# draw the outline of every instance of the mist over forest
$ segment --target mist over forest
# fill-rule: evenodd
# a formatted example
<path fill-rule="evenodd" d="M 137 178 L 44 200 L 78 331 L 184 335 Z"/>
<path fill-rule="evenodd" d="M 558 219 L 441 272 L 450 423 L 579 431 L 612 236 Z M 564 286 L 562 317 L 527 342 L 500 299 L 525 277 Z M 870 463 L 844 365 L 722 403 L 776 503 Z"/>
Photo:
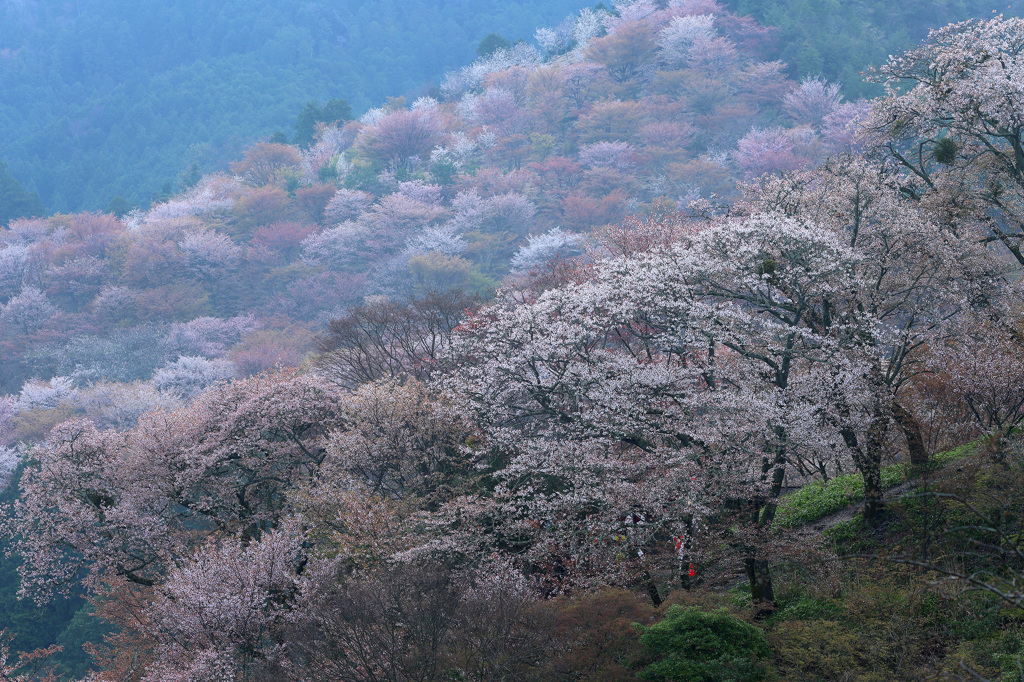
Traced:
<path fill-rule="evenodd" d="M 873 0 L 621 0 L 589 6 L 559 2 L 150 2 L 11 0 L 0 4 L 0 630 L 0 679 L 99 682 L 242 680 L 1020 680 L 1024 664 L 1024 277 L 1024 6 L 972 0 L 890 3 Z"/>
<path fill-rule="evenodd" d="M 418 97 L 436 89 L 443 74 L 473 60 L 478 43 L 489 33 L 531 43 L 536 29 L 555 24 L 583 6 L 568 1 L 503 3 L 448 1 L 290 3 L 286 2 L 125 2 L 121 0 L 13 0 L 0 6 L 0 117 L 0 156 L 20 183 L 39 196 L 50 213 L 106 209 L 116 196 L 141 207 L 182 188 L 194 165 L 203 173 L 222 169 L 248 145 L 279 130 L 291 136 L 295 113 L 308 101 L 344 98 L 358 115 L 392 96 Z M 923 40 L 928 28 L 997 11 L 1016 15 L 1020 0 L 997 6 L 978 0 L 949 0 L 888 3 L 866 0 L 846 2 L 770 2 L 734 0 L 727 7 L 776 28 L 774 57 L 783 60 L 792 79 L 814 74 L 841 84 L 847 99 L 880 94 L 878 87 L 865 84 L 860 72 Z"/>

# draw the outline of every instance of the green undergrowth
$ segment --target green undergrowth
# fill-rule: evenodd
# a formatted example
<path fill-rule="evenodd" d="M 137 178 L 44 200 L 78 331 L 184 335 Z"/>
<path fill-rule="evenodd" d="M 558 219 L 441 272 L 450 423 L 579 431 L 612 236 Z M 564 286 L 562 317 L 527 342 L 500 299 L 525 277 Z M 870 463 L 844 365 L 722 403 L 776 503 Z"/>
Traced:
<path fill-rule="evenodd" d="M 835 477 L 826 482 L 815 481 L 783 497 L 779 504 L 773 524 L 774 529 L 795 528 L 818 520 L 864 500 L 864 482 L 861 474 L 857 472 Z M 931 468 L 941 468 L 972 453 L 981 441 L 975 441 L 934 455 L 931 460 Z M 889 490 L 908 480 L 907 467 L 903 462 L 881 468 L 882 489 Z"/>
<path fill-rule="evenodd" d="M 1015 553 L 1019 538 L 1024 536 L 1024 438 L 1006 438 L 1001 447 L 984 439 L 935 456 L 929 469 L 944 469 L 917 490 L 886 503 L 885 512 L 869 524 L 859 516 L 828 526 L 820 552 L 791 552 L 771 563 L 776 602 L 771 613 L 756 608 L 745 580 L 728 589 L 680 590 L 668 594 L 665 601 L 711 614 L 727 612 L 761 631 L 771 653 L 765 657 L 749 637 L 722 664 L 764 664 L 764 679 L 774 682 L 842 680 L 870 682 L 897 680 L 967 679 L 1024 682 L 1024 610 L 968 582 L 948 578 L 951 571 L 982 578 L 996 585 L 1020 584 L 1024 566 Z M 792 494 L 800 504 L 789 503 L 807 522 L 860 499 L 863 492 L 860 476 L 847 476 L 826 485 L 818 484 Z M 761 671 L 742 669 L 749 679 L 728 669 L 701 676 L 694 666 L 719 664 L 693 656 L 689 639 L 675 642 L 661 660 L 690 666 L 650 680 L 752 680 Z M 885 482 L 889 488 L 907 479 L 903 467 L 887 467 Z M 1004 542 L 993 536 L 994 527 L 1000 528 Z"/>
<path fill-rule="evenodd" d="M 861 473 L 853 473 L 835 477 L 827 482 L 815 481 L 784 497 L 780 502 L 773 525 L 774 529 L 793 528 L 813 522 L 863 500 L 864 496 L 864 482 Z M 885 490 L 898 486 L 906 480 L 905 467 L 901 463 L 882 468 L 882 485 Z"/>

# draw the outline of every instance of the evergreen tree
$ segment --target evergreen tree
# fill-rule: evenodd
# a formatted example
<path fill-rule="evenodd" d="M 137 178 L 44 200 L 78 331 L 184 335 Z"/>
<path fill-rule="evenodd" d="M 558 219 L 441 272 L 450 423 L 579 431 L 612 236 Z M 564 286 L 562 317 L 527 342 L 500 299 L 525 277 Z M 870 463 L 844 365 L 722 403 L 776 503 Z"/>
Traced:
<path fill-rule="evenodd" d="M 0 160 L 0 227 L 6 226 L 12 219 L 23 217 L 30 217 L 39 216 L 45 214 L 45 209 L 37 193 L 29 193 L 10 173 L 5 163 Z"/>
<path fill-rule="evenodd" d="M 509 40 L 498 34 L 494 33 L 490 33 L 482 39 L 477 48 L 476 53 L 481 58 L 489 56 L 500 49 L 508 49 L 512 46 Z"/>
<path fill-rule="evenodd" d="M 325 104 L 321 106 L 319 102 L 312 100 L 306 103 L 298 115 L 295 122 L 295 134 L 294 143 L 300 147 L 309 147 L 313 142 L 317 123 L 335 123 L 339 124 L 351 119 L 351 108 L 347 100 L 335 98 L 330 100 Z"/>

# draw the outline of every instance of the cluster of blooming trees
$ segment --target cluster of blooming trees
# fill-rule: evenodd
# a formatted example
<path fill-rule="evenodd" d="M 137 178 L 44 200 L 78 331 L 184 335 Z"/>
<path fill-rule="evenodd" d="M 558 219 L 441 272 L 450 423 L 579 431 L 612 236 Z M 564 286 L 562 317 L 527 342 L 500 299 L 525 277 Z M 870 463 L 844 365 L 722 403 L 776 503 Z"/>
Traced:
<path fill-rule="evenodd" d="M 865 115 L 863 103 L 844 103 L 835 86 L 813 78 L 796 85 L 784 78 L 780 62 L 765 61 L 772 33 L 712 2 L 678 0 L 659 7 L 647 2 L 619 2 L 613 11 L 587 10 L 537 34 L 539 50 L 524 44 L 495 52 L 446 78 L 438 98 L 424 97 L 407 106 L 400 97 L 343 126 L 319 125 L 314 142 L 304 148 L 268 142 L 253 145 L 226 173 L 207 176 L 175 198 L 124 218 L 88 213 L 16 221 L 0 232 L 0 393 L 12 407 L 0 433 L 6 461 L 16 460 L 15 443 L 36 441 L 64 418 L 87 417 L 104 427 L 127 428 L 141 412 L 186 401 L 217 381 L 302 362 L 325 323 L 362 304 L 366 296 L 388 296 L 400 310 L 406 301 L 453 289 L 486 296 L 506 275 L 521 279 L 554 257 L 573 258 L 588 250 L 590 235 L 634 212 L 669 207 L 705 195 L 736 196 L 737 179 L 819 163 L 827 152 L 854 148 L 851 123 Z M 42 406 L 20 398 L 31 382 L 65 382 L 74 384 L 58 402 Z"/>
<path fill-rule="evenodd" d="M 497 53 L 446 81 L 447 104 L 430 100 L 376 110 L 301 153 L 284 145 L 258 145 L 224 177 L 209 177 L 187 194 L 122 223 L 93 215 L 16 222 L 2 236 L 3 339 L 10 343 L 116 315 L 146 315 L 187 302 L 173 287 L 196 287 L 223 317 L 168 312 L 164 331 L 141 341 L 163 352 L 146 381 L 116 385 L 80 374 L 29 381 L 0 404 L 0 447 L 34 430 L 37 439 L 4 528 L 20 554 L 23 593 L 40 600 L 84 586 L 117 632 L 93 650 L 103 667 L 91 680 L 438 679 L 454 670 L 479 679 L 528 678 L 544 655 L 536 598 L 606 586 L 642 587 L 658 604 L 661 584 L 700 582 L 703 568 L 728 550 L 743 564 L 757 608 L 771 609 L 778 534 L 772 523 L 785 486 L 856 469 L 864 479 L 866 520 L 883 512 L 881 467 L 897 456 L 923 467 L 937 442 L 965 438 L 964 421 L 998 438 L 1024 420 L 1020 271 L 1021 122 L 1017 90 L 1024 23 L 999 19 L 949 27 L 882 70 L 893 89 L 869 108 L 842 104 L 835 88 L 812 78 L 795 87 L 777 76 L 782 66 L 752 61 L 766 33 L 709 2 L 674 0 L 661 8 L 641 0 L 602 18 L 592 11 L 538 36 L 549 61 L 523 47 Z M 271 316 L 240 315 L 254 276 L 287 278 L 270 299 L 284 318 L 319 304 L 310 291 L 338 286 L 339 271 L 394 296 L 368 296 L 329 323 L 309 369 L 252 372 L 289 327 Z M 612 228 L 626 200 L 679 199 L 677 179 L 731 164 L 749 177 L 728 208 L 693 200 L 683 214 L 666 201 Z M 486 306 L 464 293 L 512 265 L 505 287 Z M 797 126 L 749 128 L 762 114 L 752 103 L 775 102 Z M 718 98 L 724 80 L 750 97 L 739 104 Z M 734 160 L 714 159 L 716 144 L 738 145 Z M 70 333 L 65 349 L 86 344 Z"/>
<path fill-rule="evenodd" d="M 446 78 L 438 98 L 424 97 L 407 106 L 400 97 L 341 127 L 323 124 L 305 149 L 268 141 L 254 145 L 225 174 L 209 176 L 174 198 L 119 220 L 107 215 L 83 214 L 15 221 L 0 237 L 0 394 L 16 395 L 27 380 L 70 377 L 83 392 L 98 382 L 151 382 L 162 395 L 186 399 L 216 378 L 248 375 L 282 364 L 298 364 L 312 347 L 312 335 L 370 294 L 397 300 L 455 288 L 486 295 L 509 271 L 521 275 L 555 255 L 578 256 L 589 233 L 660 202 L 680 203 L 711 194 L 736 196 L 736 179 L 818 163 L 830 151 L 853 148 L 850 123 L 864 115 L 862 103 L 844 103 L 835 86 L 814 78 L 796 84 L 783 77 L 783 63 L 765 60 L 773 33 L 711 1 L 677 0 L 667 3 L 619 2 L 612 11 L 587 10 L 537 34 L 539 49 L 523 44 L 497 51 Z M 185 349 L 178 341 L 180 324 L 212 338 Z M 43 426 L 17 430 L 16 440 L 36 438 Z M 84 415 L 82 405 L 67 405 L 73 414 Z"/>

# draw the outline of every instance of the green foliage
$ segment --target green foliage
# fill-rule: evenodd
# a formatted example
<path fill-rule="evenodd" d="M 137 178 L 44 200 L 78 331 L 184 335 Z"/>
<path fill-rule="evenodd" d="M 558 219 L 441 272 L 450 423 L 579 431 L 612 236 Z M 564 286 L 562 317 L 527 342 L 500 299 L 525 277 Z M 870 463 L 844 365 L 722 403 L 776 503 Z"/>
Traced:
<path fill-rule="evenodd" d="M 772 617 L 772 621 L 801 620 L 821 620 L 834 618 L 841 612 L 841 608 L 835 600 L 810 597 L 801 597 L 778 610 Z"/>
<path fill-rule="evenodd" d="M 10 220 L 17 218 L 39 216 L 44 214 L 45 210 L 37 194 L 28 192 L 11 174 L 4 162 L 0 160 L 0 227 L 6 226 Z"/>
<path fill-rule="evenodd" d="M 452 161 L 447 159 L 443 159 L 433 163 L 430 167 L 430 173 L 435 183 L 445 187 L 453 185 L 458 174 L 458 166 Z"/>
<path fill-rule="evenodd" d="M 1000 667 L 1000 682 L 1024 682 L 1024 648 L 1022 648 L 1013 653 L 998 653 L 993 655 L 994 662 Z"/>
<path fill-rule="evenodd" d="M 851 519 L 834 524 L 825 530 L 823 534 L 828 541 L 834 545 L 838 553 L 847 554 L 868 549 L 871 545 L 871 540 L 865 534 L 867 529 L 862 517 L 858 516 Z"/>
<path fill-rule="evenodd" d="M 188 170 L 183 174 L 179 180 L 179 185 L 182 192 L 192 188 L 203 178 L 197 163 L 192 163 Z"/>
<path fill-rule="evenodd" d="M 723 610 L 710 613 L 703 612 L 698 609 L 670 606 L 661 622 L 649 627 L 637 626 L 642 643 L 650 660 L 639 674 L 640 679 L 688 682 L 711 682 L 731 680 L 755 681 L 767 679 L 769 669 L 764 660 L 771 656 L 765 636 L 757 627 L 736 618 Z"/>
<path fill-rule="evenodd" d="M 827 482 L 815 481 L 784 497 L 780 503 L 772 526 L 776 528 L 792 528 L 816 521 L 862 500 L 864 495 L 864 485 L 862 476 L 858 473 L 854 473 L 835 477 Z M 980 441 L 975 441 L 944 452 L 938 453 L 932 457 L 933 466 L 940 467 L 967 456 L 977 448 Z M 904 464 L 896 464 L 881 468 L 882 489 L 890 489 L 902 484 L 908 478 Z"/>
<path fill-rule="evenodd" d="M 864 494 L 863 477 L 859 474 L 850 474 L 836 477 L 825 483 L 815 481 L 784 497 L 780 503 L 773 525 L 777 528 L 790 528 L 810 523 L 842 509 L 862 499 Z"/>
<path fill-rule="evenodd" d="M 952 449 L 935 454 L 931 459 L 932 463 L 937 466 L 944 466 L 950 463 L 964 458 L 970 455 L 977 450 L 979 446 L 983 444 L 983 439 L 979 439 L 964 444 Z"/>
<path fill-rule="evenodd" d="M 935 159 L 939 164 L 950 165 L 955 161 L 959 151 L 959 146 L 956 141 L 951 138 L 946 137 L 940 139 L 933 144 L 932 152 Z"/>
<path fill-rule="evenodd" d="M 54 600 L 41 606 L 29 599 L 19 599 L 17 594 L 20 586 L 20 580 L 17 569 L 22 561 L 18 555 L 6 556 L 8 542 L 1 542 L 0 547 L 0 628 L 6 628 L 9 634 L 15 634 L 11 650 L 24 652 L 52 645 L 70 622 L 76 612 L 85 606 L 85 601 L 80 597 Z M 0 509 L 6 509 L 18 495 L 18 484 L 25 466 L 23 459 L 14 472 L 10 482 L 0 493 Z"/>
<path fill-rule="evenodd" d="M 332 99 L 322 106 L 318 101 L 313 100 L 306 103 L 298 115 L 295 122 L 295 133 L 294 144 L 303 147 L 308 147 L 313 143 L 317 123 L 340 124 L 350 119 L 352 115 L 351 107 L 346 99 Z"/>
<path fill-rule="evenodd" d="M 752 597 L 749 583 L 745 581 L 738 584 L 729 591 L 730 600 L 732 607 L 738 610 L 746 610 L 750 608 L 752 603 Z"/>
<path fill-rule="evenodd" d="M 135 208 L 127 199 L 121 196 L 115 196 L 110 202 L 104 210 L 104 212 L 109 213 L 118 218 L 121 218 Z"/>
<path fill-rule="evenodd" d="M 499 34 L 494 33 L 490 33 L 482 39 L 477 47 L 476 52 L 477 56 L 482 57 L 487 57 L 491 55 L 499 49 L 507 49 L 511 48 L 511 42 Z"/>
<path fill-rule="evenodd" d="M 118 195 L 140 205 L 158 191 L 167 178 L 176 178 L 194 162 L 204 171 L 221 170 L 247 146 L 277 130 L 289 130 L 304 105 L 312 100 L 323 102 L 342 92 L 358 113 L 394 94 L 419 95 L 449 71 L 471 62 L 480 37 L 495 29 L 530 36 L 540 25 L 553 24 L 581 7 L 570 0 L 509 2 L 446 1 L 442 12 L 429 0 L 323 3 L 296 3 L 283 0 L 204 2 L 84 0 L 78 3 L 0 2 L 0 125 L 0 156 L 50 211 L 98 210 Z"/>
<path fill-rule="evenodd" d="M 104 635 L 110 634 L 112 630 L 106 623 L 93 615 L 94 608 L 90 605 L 86 605 L 77 611 L 67 626 L 55 642 L 63 647 L 60 653 L 55 656 L 55 661 L 61 670 L 73 679 L 79 679 L 87 674 L 92 668 L 92 659 L 83 649 L 83 644 L 90 643 L 96 645 L 102 644 Z"/>
<path fill-rule="evenodd" d="M 859 682 L 887 682 L 893 678 L 885 668 L 884 653 L 876 648 L 873 642 L 854 627 L 835 620 L 815 620 L 811 622 L 790 620 L 776 624 L 769 636 L 779 676 L 784 680 L 855 680 Z"/>
<path fill-rule="evenodd" d="M 816 74 L 843 84 L 844 95 L 849 99 L 881 95 L 880 85 L 864 82 L 863 73 L 868 67 L 883 64 L 890 54 L 897 54 L 914 46 L 926 37 L 928 29 L 973 17 L 991 17 L 992 5 L 981 0 L 917 0 L 901 3 L 891 3 L 878 0 L 728 0 L 724 3 L 732 10 L 740 14 L 753 16 L 760 24 L 777 28 L 775 39 L 778 50 L 771 58 L 780 59 L 789 65 L 789 73 L 794 79 Z M 1020 15 L 1023 5 L 1017 0 L 999 5 L 1005 15 Z"/>
<path fill-rule="evenodd" d="M 372 165 L 357 165 L 350 169 L 346 174 L 344 184 L 346 188 L 351 189 L 364 191 L 373 194 L 382 194 L 382 189 L 378 180 L 378 175 L 379 169 Z"/>
<path fill-rule="evenodd" d="M 320 168 L 319 168 L 317 173 L 319 181 L 324 184 L 335 183 L 339 175 L 337 165 L 341 155 L 336 155 L 327 163 Z"/>

